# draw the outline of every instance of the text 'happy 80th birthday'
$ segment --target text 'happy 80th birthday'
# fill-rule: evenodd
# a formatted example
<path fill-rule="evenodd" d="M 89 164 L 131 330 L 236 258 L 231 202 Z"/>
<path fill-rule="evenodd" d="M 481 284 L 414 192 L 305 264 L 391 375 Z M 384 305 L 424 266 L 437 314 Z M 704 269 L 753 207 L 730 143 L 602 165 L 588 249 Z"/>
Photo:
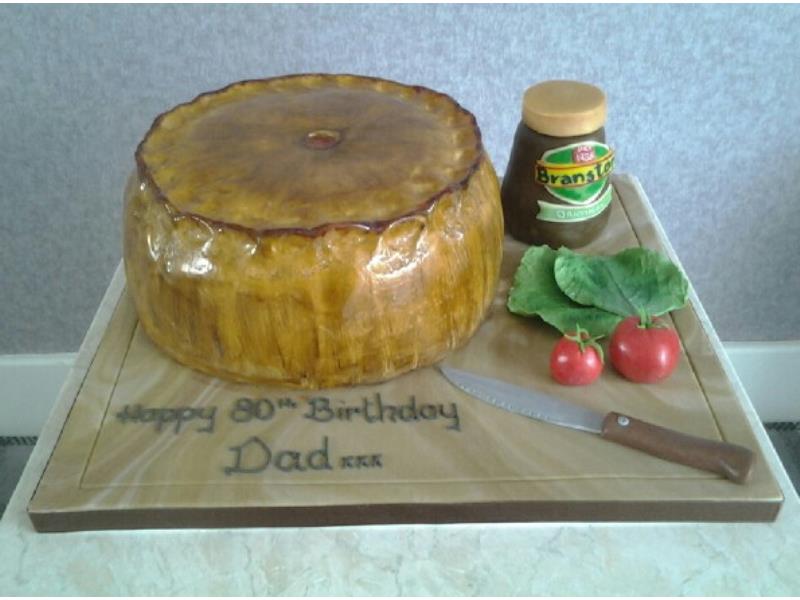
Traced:
<path fill-rule="evenodd" d="M 356 402 L 347 402 L 322 396 L 300 400 L 289 397 L 273 398 L 239 398 L 221 410 L 216 406 L 188 407 L 146 407 L 139 404 L 126 404 L 115 415 L 116 422 L 126 426 L 147 426 L 159 434 L 176 435 L 191 433 L 211 435 L 220 431 L 219 420 L 222 419 L 236 431 L 240 426 L 272 422 L 278 419 L 297 418 L 324 425 L 338 423 L 350 426 L 381 424 L 411 426 L 423 424 L 440 424 L 445 431 L 461 432 L 461 424 L 457 403 L 435 403 L 419 401 L 412 395 L 403 403 L 397 404 L 385 401 L 377 392 L 373 397 L 364 397 Z M 239 443 L 228 447 L 227 463 L 221 467 L 226 475 L 255 475 L 271 470 L 284 474 L 338 470 L 383 469 L 385 461 L 384 452 L 335 453 L 336 442 L 328 435 L 323 435 L 319 443 L 310 449 L 275 449 L 264 433 L 250 436 Z"/>

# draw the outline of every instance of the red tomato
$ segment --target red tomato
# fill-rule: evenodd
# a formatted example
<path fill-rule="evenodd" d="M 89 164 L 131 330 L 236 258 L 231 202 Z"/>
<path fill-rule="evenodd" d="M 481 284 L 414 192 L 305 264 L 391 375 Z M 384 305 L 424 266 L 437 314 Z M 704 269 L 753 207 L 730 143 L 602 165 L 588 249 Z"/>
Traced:
<path fill-rule="evenodd" d="M 642 326 L 640 317 L 634 316 L 627 318 L 618 325 L 610 340 L 609 349 L 612 364 L 624 377 L 632 381 L 642 383 L 653 383 L 668 377 L 676 367 L 680 354 L 680 343 L 677 333 L 658 318 L 652 319 L 648 325 Z"/>
<path fill-rule="evenodd" d="M 589 338 L 587 332 L 579 328 L 576 334 L 567 334 L 558 341 L 551 354 L 550 361 L 550 371 L 553 378 L 559 383 L 565 385 L 585 385 L 594 381 L 600 374 L 603 368 L 603 362 L 602 351 L 595 338 Z"/>

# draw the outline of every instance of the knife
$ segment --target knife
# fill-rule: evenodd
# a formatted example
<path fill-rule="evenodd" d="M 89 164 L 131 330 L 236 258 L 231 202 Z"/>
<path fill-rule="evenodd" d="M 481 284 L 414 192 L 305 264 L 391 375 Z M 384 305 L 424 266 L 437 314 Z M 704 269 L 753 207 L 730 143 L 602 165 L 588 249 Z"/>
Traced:
<path fill-rule="evenodd" d="M 696 437 L 636 419 L 630 416 L 615 412 L 604 414 L 505 382 L 440 365 L 438 370 L 457 388 L 478 399 L 503 409 L 534 419 L 569 428 L 597 434 L 604 439 L 639 450 L 662 459 L 715 473 L 742 485 L 750 478 L 755 458 L 754 453 L 747 448 L 729 443 Z"/>

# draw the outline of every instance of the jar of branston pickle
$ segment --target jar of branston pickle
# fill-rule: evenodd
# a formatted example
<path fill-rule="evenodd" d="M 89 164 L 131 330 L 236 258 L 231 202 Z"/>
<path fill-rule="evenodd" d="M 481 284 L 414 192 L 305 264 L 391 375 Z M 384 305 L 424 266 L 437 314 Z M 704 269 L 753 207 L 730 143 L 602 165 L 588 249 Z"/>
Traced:
<path fill-rule="evenodd" d="M 517 129 L 509 163 L 503 180 L 502 201 L 508 231 L 518 240 L 531 244 L 547 244 L 555 248 L 562 246 L 576 248 L 586 245 L 598 236 L 607 222 L 612 193 L 609 177 L 614 165 L 614 153 L 605 143 L 606 98 L 602 90 L 589 84 L 572 81 L 548 81 L 531 86 L 523 96 L 522 119 Z"/>

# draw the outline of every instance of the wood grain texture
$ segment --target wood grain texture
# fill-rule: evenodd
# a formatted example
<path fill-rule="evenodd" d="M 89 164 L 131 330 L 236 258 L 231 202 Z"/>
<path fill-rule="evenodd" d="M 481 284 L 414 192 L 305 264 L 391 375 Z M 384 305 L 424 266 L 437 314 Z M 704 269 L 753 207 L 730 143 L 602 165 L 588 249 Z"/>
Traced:
<path fill-rule="evenodd" d="M 28 509 L 36 528 L 43 530 L 149 527 L 277 526 L 391 523 L 612 520 L 647 521 L 773 521 L 783 498 L 712 343 L 695 299 L 670 319 L 682 339 L 682 358 L 671 378 L 657 385 L 635 385 L 609 369 L 589 388 L 564 388 L 548 378 L 547 357 L 559 333 L 538 321 L 510 314 L 505 307 L 508 289 L 526 246 L 506 238 L 500 283 L 487 317 L 467 345 L 447 358 L 447 365 L 516 383 L 603 413 L 615 411 L 696 436 L 738 444 L 756 452 L 752 476 L 747 485 L 736 485 L 714 474 L 661 460 L 592 435 L 536 421 L 496 408 L 460 392 L 431 367 L 418 370 L 382 383 L 310 392 L 269 385 L 230 382 L 204 375 L 167 358 L 144 334 L 128 291 L 113 300 L 119 303 L 78 393 L 60 438 Z M 608 229 L 587 251 L 608 254 L 639 244 L 663 251 L 665 243 L 641 206 L 647 201 L 623 178 L 613 178 L 620 195 L 613 201 Z M 256 436 L 276 452 L 290 448 L 307 454 L 327 441 L 333 470 L 283 472 L 273 464 L 259 472 L 226 473 L 235 456 L 233 449 Z M 450 428 L 455 419 L 384 420 L 370 423 L 358 412 L 321 422 L 306 418 L 313 398 L 328 397 L 333 408 L 360 406 L 378 393 L 386 406 L 437 405 L 458 413 L 458 429 Z M 231 420 L 240 399 L 293 398 L 298 406 L 244 423 Z M 159 428 L 153 410 L 181 412 L 217 410 L 214 431 L 203 432 L 209 421 L 194 417 L 177 430 L 174 419 Z M 342 456 L 382 454 L 382 469 L 342 469 Z M 135 420 L 121 421 L 117 416 L 133 405 L 152 412 Z"/>
<path fill-rule="evenodd" d="M 445 95 L 381 80 L 319 75 L 246 82 L 201 97 L 159 118 L 137 152 L 139 168 L 126 189 L 124 254 L 127 280 L 144 330 L 168 355 L 193 368 L 229 379 L 316 388 L 380 381 L 437 361 L 467 341 L 482 320 L 496 290 L 502 254 L 503 225 L 496 174 L 482 147 L 474 117 Z"/>

